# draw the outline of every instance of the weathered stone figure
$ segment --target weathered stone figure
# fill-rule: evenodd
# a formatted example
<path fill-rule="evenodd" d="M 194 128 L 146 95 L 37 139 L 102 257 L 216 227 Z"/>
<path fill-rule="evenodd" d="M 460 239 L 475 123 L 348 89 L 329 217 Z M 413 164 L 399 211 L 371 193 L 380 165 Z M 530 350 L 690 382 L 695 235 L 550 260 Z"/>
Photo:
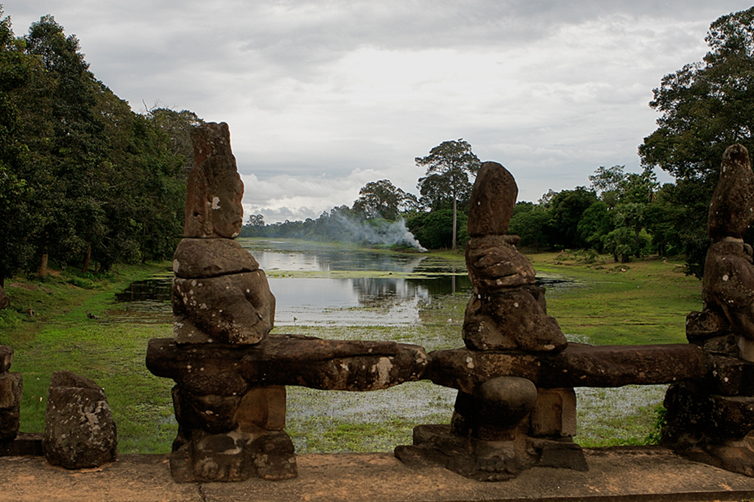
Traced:
<path fill-rule="evenodd" d="M 436 382 L 445 382 L 459 389 L 450 426 L 428 425 L 414 428 L 414 446 L 399 446 L 395 451 L 397 457 L 408 463 L 436 462 L 467 477 L 488 481 L 508 479 L 517 475 L 519 471 L 536 465 L 587 469 L 582 451 L 570 439 L 576 432 L 576 402 L 573 388 L 539 389 L 530 378 L 498 373 L 505 364 L 492 363 L 496 368 L 485 378 L 490 368 L 476 367 L 477 354 L 489 352 L 491 362 L 497 358 L 528 359 L 526 365 L 533 367 L 537 361 L 528 354 L 555 355 L 567 347 L 567 341 L 555 319 L 547 315 L 543 289 L 535 285 L 535 272 L 531 264 L 515 247 L 519 239 L 507 233 L 518 191 L 512 175 L 499 163 L 485 162 L 478 173 L 471 196 L 468 225 L 471 238 L 466 247 L 466 261 L 474 292 L 466 308 L 463 333 L 466 349 L 458 349 L 446 360 L 444 355 L 434 359 L 430 377 Z"/>
<path fill-rule="evenodd" d="M 707 309 L 727 320 L 735 334 L 741 357 L 748 361 L 754 361 L 754 266 L 752 262 L 752 247 L 743 241 L 744 234 L 754 219 L 754 175 L 752 171 L 748 151 L 741 145 L 733 145 L 726 150 L 723 157 L 719 181 L 710 204 L 708 223 L 708 233 L 712 241 L 706 257 L 703 284 L 703 298 Z"/>
<path fill-rule="evenodd" d="M 194 143 L 195 165 L 189 176 L 185 214 L 185 237 L 178 245 L 174 257 L 173 309 L 175 318 L 174 337 L 177 343 L 214 342 L 240 344 L 255 344 L 262 340 L 274 326 L 275 299 L 270 291 L 266 277 L 250 253 L 233 240 L 239 233 L 243 222 L 243 209 L 241 203 L 243 187 L 230 146 L 228 125 L 210 123 L 196 129 L 191 135 Z"/>
<path fill-rule="evenodd" d="M 467 306 L 463 332 L 463 337 L 467 347 L 473 350 L 489 350 L 518 348 L 529 351 L 546 352 L 563 350 L 567 342 L 556 320 L 546 314 L 544 289 L 535 285 L 535 272 L 529 260 L 519 253 L 515 246 L 520 238 L 507 235 L 510 220 L 516 201 L 518 190 L 513 176 L 500 163 L 486 162 L 479 171 L 472 194 L 469 211 L 468 228 L 471 238 L 466 247 L 466 265 L 475 291 Z"/>
<path fill-rule="evenodd" d="M 744 234 L 754 219 L 754 178 L 747 149 L 738 143 L 727 148 L 723 156 L 719 181 L 710 204 L 708 220 L 708 234 L 712 241 L 706 257 L 702 292 L 704 303 L 703 312 L 691 312 L 687 317 L 686 330 L 688 341 L 705 349 L 708 371 L 701 382 L 676 383 L 669 387 L 665 400 L 667 423 L 663 430 L 663 441 L 678 452 L 695 460 L 754 476 L 754 366 L 754 271 L 751 246 L 743 241 Z"/>
<path fill-rule="evenodd" d="M 20 405 L 23 388 L 23 379 L 21 373 L 13 372 L 9 371 L 12 364 L 14 351 L 10 346 L 4 345 L 0 345 L 0 443 L 9 442 L 15 439 L 19 431 L 20 419 Z"/>
<path fill-rule="evenodd" d="M 204 344 L 256 345 L 266 338 L 274 324 L 275 299 L 271 292 L 265 275 L 252 255 L 233 239 L 239 235 L 243 220 L 242 196 L 244 188 L 231 153 L 229 127 L 224 123 L 208 123 L 192 131 L 195 165 L 189 176 L 185 212 L 185 233 L 174 254 L 173 306 L 175 343 L 183 345 Z M 181 481 L 235 481 L 255 475 L 276 479 L 295 475 L 292 443 L 283 429 L 285 422 L 285 388 L 281 386 L 252 387 L 234 372 L 214 371 L 208 360 L 206 370 L 201 361 L 192 373 L 189 363 L 186 375 L 178 379 L 172 395 L 180 428 L 170 463 L 175 478 Z"/>

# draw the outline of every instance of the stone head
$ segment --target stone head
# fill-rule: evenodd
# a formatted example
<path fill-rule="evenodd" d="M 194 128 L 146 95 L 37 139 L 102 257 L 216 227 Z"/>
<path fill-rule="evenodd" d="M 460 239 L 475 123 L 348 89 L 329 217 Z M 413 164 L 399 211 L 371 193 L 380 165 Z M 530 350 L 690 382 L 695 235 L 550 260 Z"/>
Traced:
<path fill-rule="evenodd" d="M 736 144 L 727 148 L 723 156 L 719 180 L 711 201 L 708 218 L 708 233 L 714 242 L 726 237 L 742 238 L 748 227 L 754 220 L 754 175 L 752 171 L 748 151 L 743 145 Z"/>
<path fill-rule="evenodd" d="M 189 175 L 185 213 L 185 237 L 210 238 L 215 237 L 234 238 L 239 234 L 243 223 L 243 213 L 242 200 L 244 187 L 237 170 L 235 159 L 231 151 L 229 129 L 226 123 L 206 123 L 192 131 L 195 165 Z"/>
<path fill-rule="evenodd" d="M 518 191 L 515 180 L 510 172 L 501 164 L 494 162 L 484 162 L 478 173 L 473 187 L 468 214 L 468 229 L 470 237 L 480 237 L 488 235 L 507 235 L 510 220 L 516 202 Z"/>

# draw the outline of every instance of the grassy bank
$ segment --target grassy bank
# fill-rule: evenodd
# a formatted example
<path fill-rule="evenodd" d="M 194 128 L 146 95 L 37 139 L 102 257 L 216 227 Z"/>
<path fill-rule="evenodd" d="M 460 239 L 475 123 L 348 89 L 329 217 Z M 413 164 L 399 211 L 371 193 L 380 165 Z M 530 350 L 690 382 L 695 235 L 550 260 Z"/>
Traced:
<path fill-rule="evenodd" d="M 5 282 L 14 307 L 0 313 L 0 344 L 10 344 L 16 351 L 12 370 L 23 373 L 22 431 L 42 432 L 50 374 L 64 368 L 93 379 L 104 387 L 118 424 L 121 453 L 168 452 L 176 430 L 170 395 L 172 381 L 151 376 L 143 364 L 148 339 L 171 337 L 170 316 L 129 316 L 114 300 L 114 294 L 125 289 L 132 281 L 167 273 L 168 263 L 130 267 L 123 266 L 107 277 L 82 276 L 71 272 L 57 274 L 42 282 L 19 277 Z M 562 277 L 573 281 L 548 289 L 548 312 L 557 318 L 570 339 L 598 344 L 684 343 L 684 316 L 691 310 L 701 308 L 700 282 L 684 275 L 680 263 L 651 260 L 621 265 L 604 258 L 584 261 L 584 256 L 554 253 L 529 255 L 537 271 L 552 278 Z M 456 391 L 420 382 L 373 393 L 328 392 L 289 387 L 288 428 L 299 452 L 328 451 L 384 451 L 411 441 L 411 428 L 420 423 L 448 423 Z M 627 388 L 617 389 L 579 389 L 579 442 L 587 446 L 640 442 L 653 430 L 656 404 L 661 401 L 664 388 Z M 423 345 L 428 351 L 462 346 L 461 329 L 467 293 L 436 298 L 421 305 L 421 323 L 408 326 L 277 326 L 277 333 L 300 333 L 324 338 L 392 340 Z M 462 264 L 462 253 L 431 254 L 430 259 Z"/>
<path fill-rule="evenodd" d="M 122 453 L 166 451 L 175 435 L 175 423 L 169 398 L 172 382 L 152 376 L 146 369 L 144 362 L 147 340 L 172 336 L 172 326 L 166 323 L 135 323 L 114 307 L 114 294 L 124 290 L 131 282 L 166 273 L 170 263 L 137 266 L 118 266 L 116 271 L 104 277 L 84 276 L 71 272 L 55 272 L 44 281 L 16 278 L 6 281 L 6 291 L 11 298 L 12 306 L 0 314 L 0 343 L 12 346 L 15 352 L 12 371 L 22 373 L 24 381 L 21 415 L 21 430 L 25 432 L 42 432 L 44 428 L 44 415 L 50 378 L 53 371 L 66 369 L 93 379 L 104 388 L 118 427 L 119 449 Z"/>

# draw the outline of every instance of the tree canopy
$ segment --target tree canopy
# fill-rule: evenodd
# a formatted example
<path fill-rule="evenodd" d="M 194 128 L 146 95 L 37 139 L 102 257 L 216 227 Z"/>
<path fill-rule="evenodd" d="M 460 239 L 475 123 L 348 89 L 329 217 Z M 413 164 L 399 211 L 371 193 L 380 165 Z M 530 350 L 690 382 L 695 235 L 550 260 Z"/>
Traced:
<path fill-rule="evenodd" d="M 646 169 L 661 168 L 677 178 L 677 188 L 668 194 L 669 202 L 685 209 L 685 216 L 679 220 L 678 235 L 682 242 L 690 268 L 696 275 L 701 276 L 707 246 L 706 229 L 707 210 L 718 176 L 723 153 L 730 144 L 741 143 L 750 150 L 754 147 L 752 135 L 754 128 L 754 7 L 721 17 L 711 24 L 705 40 L 710 49 L 701 62 L 690 63 L 674 73 L 664 76 L 649 105 L 663 115 L 657 121 L 658 128 L 646 138 L 639 148 L 639 154 Z"/>
<path fill-rule="evenodd" d="M 76 36 L 68 36 L 52 16 L 46 15 L 32 25 L 23 38 L 15 37 L 8 16 L 0 21 L 0 195 L 0 241 L 5 244 L 0 259 L 0 281 L 21 271 L 37 268 L 41 277 L 45 275 L 48 258 L 59 265 L 74 264 L 87 271 L 93 261 L 97 270 L 107 270 L 116 262 L 168 258 L 182 232 L 187 160 L 194 155 L 184 147 L 189 129 L 202 121 L 192 113 L 155 110 L 143 115 L 135 113 L 90 71 Z"/>
<path fill-rule="evenodd" d="M 481 164 L 477 156 L 472 152 L 470 144 L 462 139 L 446 141 L 430 150 L 429 155 L 415 158 L 416 164 L 420 167 L 426 168 L 426 175 L 419 179 L 418 185 L 421 195 L 420 203 L 434 210 L 451 207 L 453 216 L 452 221 L 452 250 L 457 248 L 457 220 L 458 204 L 467 205 L 470 198 L 473 178 L 480 168 Z"/>

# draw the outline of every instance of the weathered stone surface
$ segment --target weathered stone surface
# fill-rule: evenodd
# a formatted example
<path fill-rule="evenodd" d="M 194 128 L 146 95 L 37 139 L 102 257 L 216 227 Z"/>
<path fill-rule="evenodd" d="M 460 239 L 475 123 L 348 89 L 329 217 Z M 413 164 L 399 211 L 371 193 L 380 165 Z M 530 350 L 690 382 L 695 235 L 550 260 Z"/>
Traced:
<path fill-rule="evenodd" d="M 563 388 L 561 389 L 537 389 L 538 393 L 536 402 L 530 416 L 530 425 L 529 436 L 540 437 L 549 437 L 555 439 L 576 436 L 577 426 L 576 396 L 573 388 Z"/>
<path fill-rule="evenodd" d="M 259 269 L 259 265 L 251 254 L 236 241 L 231 239 L 194 239 L 184 238 L 179 243 L 174 253 L 173 270 L 177 277 L 188 279 L 206 278 L 238 273 L 253 272 Z"/>
<path fill-rule="evenodd" d="M 688 314 L 686 320 L 686 331 L 687 339 L 692 343 L 703 344 L 706 339 L 725 335 L 730 332 L 730 323 L 724 316 L 715 311 L 709 310 L 705 310 L 701 312 L 693 311 Z"/>
<path fill-rule="evenodd" d="M 270 291 L 266 276 L 262 270 L 251 272 L 200 279 L 183 279 L 175 276 L 173 283 L 174 339 L 179 343 L 196 343 L 207 342 L 245 344 L 256 344 L 267 335 L 274 325 L 275 299 Z"/>
<path fill-rule="evenodd" d="M 537 390 L 533 383 L 527 379 L 516 377 L 496 377 L 479 385 L 473 395 L 459 391 L 454 408 L 454 412 L 451 422 L 451 429 L 454 434 L 461 436 L 467 436 L 489 441 L 502 441 L 514 439 L 519 428 L 528 429 L 528 424 L 521 424 L 534 407 L 537 397 Z"/>
<path fill-rule="evenodd" d="M 21 373 L 12 373 L 8 372 L 6 373 L 0 374 L 0 409 L 5 409 L 17 407 L 19 406 L 21 399 L 23 387 L 23 379 Z"/>
<path fill-rule="evenodd" d="M 647 345 L 633 346 L 594 346 L 570 343 L 566 349 L 556 354 L 517 352 L 490 352 L 459 349 L 432 351 L 429 356 L 431 363 L 424 376 L 439 385 L 458 389 L 470 394 L 483 382 L 498 376 L 516 376 L 529 379 L 539 388 L 590 387 L 617 387 L 629 384 L 647 385 L 677 382 L 687 380 L 702 380 L 707 372 L 707 355 L 700 347 L 690 344 Z"/>
<path fill-rule="evenodd" d="M 8 372 L 12 364 L 14 351 L 11 346 L 5 345 L 0 345 L 0 374 Z"/>
<path fill-rule="evenodd" d="M 508 350 L 517 348 L 515 341 L 505 335 L 495 321 L 487 312 L 482 303 L 479 295 L 473 293 L 466 307 L 462 335 L 466 347 L 472 350 Z"/>
<path fill-rule="evenodd" d="M 234 371 L 252 386 L 295 385 L 321 389 L 365 391 L 383 389 L 408 381 L 416 381 L 422 378 L 429 362 L 427 355 L 421 346 L 393 342 L 325 340 L 295 335 L 270 335 L 257 345 L 236 345 L 214 344 L 180 345 L 169 339 L 152 339 L 149 343 L 147 353 L 147 368 L 155 375 L 174 379 L 179 384 L 198 373 L 202 375 L 226 375 Z"/>
<path fill-rule="evenodd" d="M 10 300 L 3 288 L 0 285 L 0 310 L 2 310 L 10 306 Z"/>
<path fill-rule="evenodd" d="M 515 477 L 522 471 L 536 466 L 545 467 L 567 468 L 580 471 L 589 470 L 582 449 L 568 438 L 557 441 L 518 435 L 515 439 L 508 441 L 486 441 L 468 437 L 463 437 L 453 434 L 448 426 L 438 425 L 419 425 L 414 430 L 413 446 L 396 446 L 395 456 L 405 464 L 418 466 L 439 465 L 466 477 L 480 481 L 504 481 Z"/>
<path fill-rule="evenodd" d="M 723 240 L 714 243 L 709 247 L 705 264 L 705 269 L 703 281 L 703 297 L 704 301 L 718 306 L 728 313 L 728 309 L 738 309 L 750 305 L 754 299 L 754 271 L 750 249 L 746 248 L 742 240 Z M 735 320 L 728 317 L 735 325 Z"/>
<path fill-rule="evenodd" d="M 486 305 L 492 318 L 505 335 L 515 341 L 516 345 L 523 350 L 539 352 L 556 352 L 565 348 L 568 343 L 557 322 L 554 317 L 546 315 L 540 304 L 531 292 L 529 288 L 540 289 L 533 286 L 507 290 L 492 294 L 482 295 L 482 304 Z"/>
<path fill-rule="evenodd" d="M 43 438 L 42 434 L 36 434 L 18 433 L 14 440 L 0 440 L 0 457 L 7 456 L 15 457 L 26 456 L 44 456 L 44 451 L 42 445 Z M 2 421 L 3 411 L 0 409 L 0 423 L 4 422 Z M 18 421 L 18 413 L 16 413 L 16 421 Z M 0 431 L 0 436 L 3 434 Z"/>
<path fill-rule="evenodd" d="M 474 398 L 478 401 L 479 413 L 483 420 L 487 418 L 494 420 L 504 420 L 515 425 L 532 411 L 537 399 L 537 389 L 531 381 L 524 378 L 504 376 L 494 378 L 484 382 L 478 386 L 474 393 Z"/>
<path fill-rule="evenodd" d="M 688 445 L 689 437 L 696 437 L 692 443 L 700 441 L 712 444 L 719 444 L 731 438 L 742 438 L 754 429 L 754 396 L 724 396 L 708 393 L 690 384 L 674 384 L 669 387 L 665 397 L 666 417 L 667 422 L 663 432 L 663 440 L 684 450 L 684 445 Z"/>
<path fill-rule="evenodd" d="M 5 442 L 14 440 L 18 434 L 20 423 L 20 407 L 18 406 L 12 408 L 0 409 L 0 442 Z"/>
<path fill-rule="evenodd" d="M 477 174 L 470 201 L 468 219 L 468 229 L 470 237 L 476 237 L 488 235 L 507 235 L 510 219 L 514 209 L 518 192 L 515 180 L 509 171 L 499 163 L 493 162 L 485 162 Z"/>
<path fill-rule="evenodd" d="M 707 391 L 713 394 L 719 394 L 729 396 L 734 396 L 739 395 L 746 396 L 750 396 L 754 395 L 754 364 L 736 357 L 725 356 L 713 354 L 709 355 L 709 369 L 705 383 Z"/>
<path fill-rule="evenodd" d="M 487 236 L 469 239 L 465 252 L 468 274 L 477 293 L 497 291 L 506 288 L 516 287 L 529 284 L 534 284 L 536 280 L 534 268 L 526 257 L 519 253 L 514 246 L 508 243 L 504 236 Z"/>
<path fill-rule="evenodd" d="M 241 202 L 243 196 L 244 186 L 237 172 L 236 161 L 231 152 L 229 130 L 227 124 L 208 123 L 194 129 L 192 133 L 195 166 L 189 175 L 187 190 L 184 233 L 186 237 L 206 238 L 215 237 L 234 238 L 239 234 L 243 221 L 243 210 Z"/>
<path fill-rule="evenodd" d="M 43 443 L 46 458 L 51 464 L 73 469 L 98 466 L 116 459 L 117 447 L 117 436 L 115 424 L 103 390 L 93 381 L 66 371 L 57 371 L 52 375 L 45 418 L 45 430 Z"/>
<path fill-rule="evenodd" d="M 285 386 L 254 387 L 244 395 L 239 406 L 236 416 L 240 429 L 245 432 L 250 432 L 257 428 L 261 428 L 269 431 L 284 430 L 286 421 L 286 391 Z"/>
<path fill-rule="evenodd" d="M 713 194 L 708 217 L 708 234 L 715 241 L 729 236 L 742 238 L 748 227 L 754 220 L 754 173 L 752 173 L 748 151 L 744 146 L 737 144 L 727 148 L 723 156 L 719 181 Z"/>
<path fill-rule="evenodd" d="M 200 432 L 188 443 L 172 453 L 170 457 L 171 471 L 176 482 L 224 482 L 243 481 L 253 476 L 271 480 L 289 479 L 297 476 L 297 468 L 293 445 L 288 435 L 283 431 L 268 432 L 258 431 L 253 435 L 240 431 L 232 431 L 224 434 L 208 434 Z"/>

